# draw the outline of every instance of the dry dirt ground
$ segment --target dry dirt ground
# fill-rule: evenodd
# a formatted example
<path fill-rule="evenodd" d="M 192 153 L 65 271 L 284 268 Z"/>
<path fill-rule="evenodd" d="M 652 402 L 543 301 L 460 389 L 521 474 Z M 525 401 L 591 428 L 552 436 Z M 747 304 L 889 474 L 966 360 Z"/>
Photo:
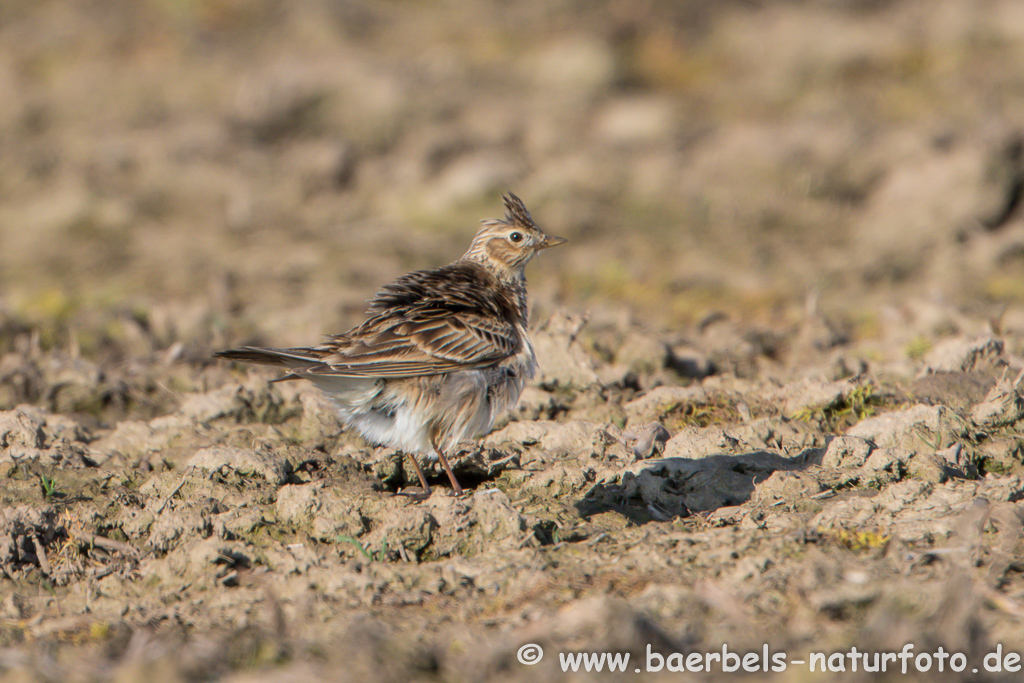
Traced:
<path fill-rule="evenodd" d="M 652 1 L 648 0 L 486 2 L 203 0 L 3 0 L 0 24 L 0 678 L 20 681 L 613 680 L 677 652 L 785 653 L 788 669 L 741 673 L 746 680 L 867 680 L 863 663 L 829 658 L 833 674 L 808 673 L 811 652 L 962 652 L 966 670 L 945 680 L 1019 680 L 1019 674 L 984 670 L 988 652 L 1024 653 L 1024 215 L 1024 5 L 1017 0 Z M 300 345 L 356 323 L 375 288 L 409 269 L 443 264 L 462 253 L 478 219 L 500 215 L 499 192 L 513 188 L 545 228 L 572 241 L 530 265 L 534 337 L 543 370 L 508 421 L 454 458 L 469 495 L 455 500 L 435 469 L 436 493 L 422 504 L 392 494 L 412 477 L 400 455 L 347 434 L 318 392 L 301 384 L 267 384 L 274 373 L 212 361 L 212 351 L 244 343 Z M 559 652 L 630 652 L 628 673 L 560 673 Z M 669 672 L 670 658 L 653 680 L 720 680 L 741 674 Z M 516 656 L 525 643 L 543 647 L 543 660 L 527 666 Z"/>

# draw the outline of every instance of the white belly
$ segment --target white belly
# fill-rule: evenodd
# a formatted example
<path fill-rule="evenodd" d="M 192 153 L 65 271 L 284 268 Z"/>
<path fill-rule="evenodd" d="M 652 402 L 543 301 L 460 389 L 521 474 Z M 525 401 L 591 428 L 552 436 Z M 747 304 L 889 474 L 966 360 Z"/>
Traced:
<path fill-rule="evenodd" d="M 490 431 L 496 419 L 515 406 L 525 385 L 534 375 L 536 364 L 533 348 L 524 334 L 525 343 L 521 352 L 495 367 L 478 370 L 469 370 L 433 376 L 384 380 L 373 378 L 354 378 L 331 376 L 311 376 L 312 381 L 332 399 L 346 425 L 356 430 L 369 442 L 436 459 L 432 438 L 445 453 L 450 453 L 458 443 L 471 440 Z"/>
<path fill-rule="evenodd" d="M 339 410 L 343 419 L 350 427 L 356 429 L 368 442 L 397 449 L 406 453 L 414 453 L 424 455 L 429 459 L 436 459 L 423 419 L 409 404 L 403 404 L 388 412 L 373 409 L 365 410 Z"/>
<path fill-rule="evenodd" d="M 487 379 L 484 371 L 472 370 L 443 375 L 383 381 L 334 377 L 313 380 L 334 402 L 343 421 L 371 443 L 395 448 L 404 452 L 425 455 L 429 459 L 437 458 L 430 438 L 436 437 L 438 446 L 448 453 L 460 442 L 469 440 L 490 430 L 494 417 L 487 399 Z M 357 388 L 351 383 L 361 383 Z"/>

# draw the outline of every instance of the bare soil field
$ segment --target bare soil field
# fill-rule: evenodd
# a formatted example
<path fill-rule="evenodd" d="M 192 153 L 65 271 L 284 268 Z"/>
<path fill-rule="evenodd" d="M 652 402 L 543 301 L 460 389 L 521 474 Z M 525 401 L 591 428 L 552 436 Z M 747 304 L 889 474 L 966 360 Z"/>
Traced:
<path fill-rule="evenodd" d="M 236 0 L 5 0 L 0 6 L 0 679 L 23 681 L 228 681 L 827 680 L 875 680 L 873 655 L 913 650 L 910 659 L 888 659 L 886 680 L 1019 680 L 1012 655 L 1024 652 L 1024 10 L 1019 0 L 573 1 L 498 3 Z M 371 446 L 343 428 L 326 398 L 305 383 L 268 384 L 275 372 L 212 360 L 213 351 L 242 344 L 305 345 L 359 323 L 376 288 L 409 270 L 445 264 L 463 253 L 480 219 L 501 216 L 500 192 L 513 189 L 543 228 L 571 241 L 530 263 L 531 323 L 541 371 L 509 418 L 452 459 L 467 496 L 452 498 L 443 471 L 428 467 L 435 494 L 421 503 L 394 494 L 416 478 L 399 452 Z M 566 654 L 629 653 L 625 671 L 563 671 Z"/>

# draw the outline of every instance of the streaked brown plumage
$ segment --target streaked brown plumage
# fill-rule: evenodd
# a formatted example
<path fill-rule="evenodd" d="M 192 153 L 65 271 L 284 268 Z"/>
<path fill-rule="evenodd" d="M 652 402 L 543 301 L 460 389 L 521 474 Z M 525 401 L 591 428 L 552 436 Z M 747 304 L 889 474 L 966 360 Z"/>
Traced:
<path fill-rule="evenodd" d="M 506 219 L 484 221 L 466 253 L 448 266 L 409 273 L 385 287 L 370 301 L 369 318 L 362 324 L 315 347 L 282 349 L 247 347 L 215 353 L 221 358 L 285 366 L 290 371 L 276 380 L 309 379 L 327 393 L 335 403 L 343 420 L 371 442 L 393 447 L 409 454 L 426 496 L 430 490 L 415 455 L 439 458 L 457 495 L 463 493 L 445 456 L 460 442 L 488 432 L 497 417 L 515 405 L 525 385 L 535 372 L 537 362 L 526 329 L 528 310 L 524 267 L 538 251 L 564 243 L 562 238 L 549 236 L 537 227 L 521 200 L 512 193 L 505 194 Z"/>

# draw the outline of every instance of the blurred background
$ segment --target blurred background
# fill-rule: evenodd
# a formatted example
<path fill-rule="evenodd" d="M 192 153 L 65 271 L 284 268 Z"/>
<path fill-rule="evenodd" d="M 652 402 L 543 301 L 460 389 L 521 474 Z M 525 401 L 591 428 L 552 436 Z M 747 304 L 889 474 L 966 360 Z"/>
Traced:
<path fill-rule="evenodd" d="M 462 253 L 481 218 L 501 216 L 500 191 L 519 193 L 542 226 L 573 241 L 531 265 L 531 289 L 541 313 L 558 305 L 661 330 L 684 329 L 719 313 L 772 326 L 818 312 L 856 336 L 879 334 L 881 307 L 922 300 L 969 307 L 1024 330 L 1024 225 L 1019 208 L 1024 180 L 1024 5 L 1018 0 L 607 0 L 523 2 L 202 0 L 5 0 L 0 6 L 0 331 L 8 346 L 18 330 L 37 329 L 43 345 L 65 343 L 71 329 L 83 354 L 132 356 L 183 342 L 198 358 L 223 342 L 305 343 L 357 322 L 376 287 L 407 270 L 444 264 Z"/>
<path fill-rule="evenodd" d="M 748 650 L 897 651 L 905 643 L 967 652 L 975 664 L 996 645 L 1022 652 L 1021 420 L 1024 398 L 1009 381 L 1024 364 L 1024 9 L 1022 0 L 517 0 L 0 0 L 0 577 L 0 670 L 24 680 L 209 680 L 246 667 L 259 680 L 325 680 L 551 680 L 558 648 L 617 651 Z M 388 495 L 411 478 L 398 454 L 343 432 L 332 406 L 307 383 L 266 384 L 274 372 L 214 361 L 212 351 L 243 344 L 306 345 L 361 321 L 369 297 L 393 277 L 460 257 L 482 219 L 500 217 L 504 190 L 521 196 L 542 228 L 571 240 L 528 267 L 540 372 L 502 432 L 460 460 L 481 496 L 456 501 L 441 492 L 420 506 Z M 543 642 L 548 675 L 515 663 L 517 646 Z"/>

